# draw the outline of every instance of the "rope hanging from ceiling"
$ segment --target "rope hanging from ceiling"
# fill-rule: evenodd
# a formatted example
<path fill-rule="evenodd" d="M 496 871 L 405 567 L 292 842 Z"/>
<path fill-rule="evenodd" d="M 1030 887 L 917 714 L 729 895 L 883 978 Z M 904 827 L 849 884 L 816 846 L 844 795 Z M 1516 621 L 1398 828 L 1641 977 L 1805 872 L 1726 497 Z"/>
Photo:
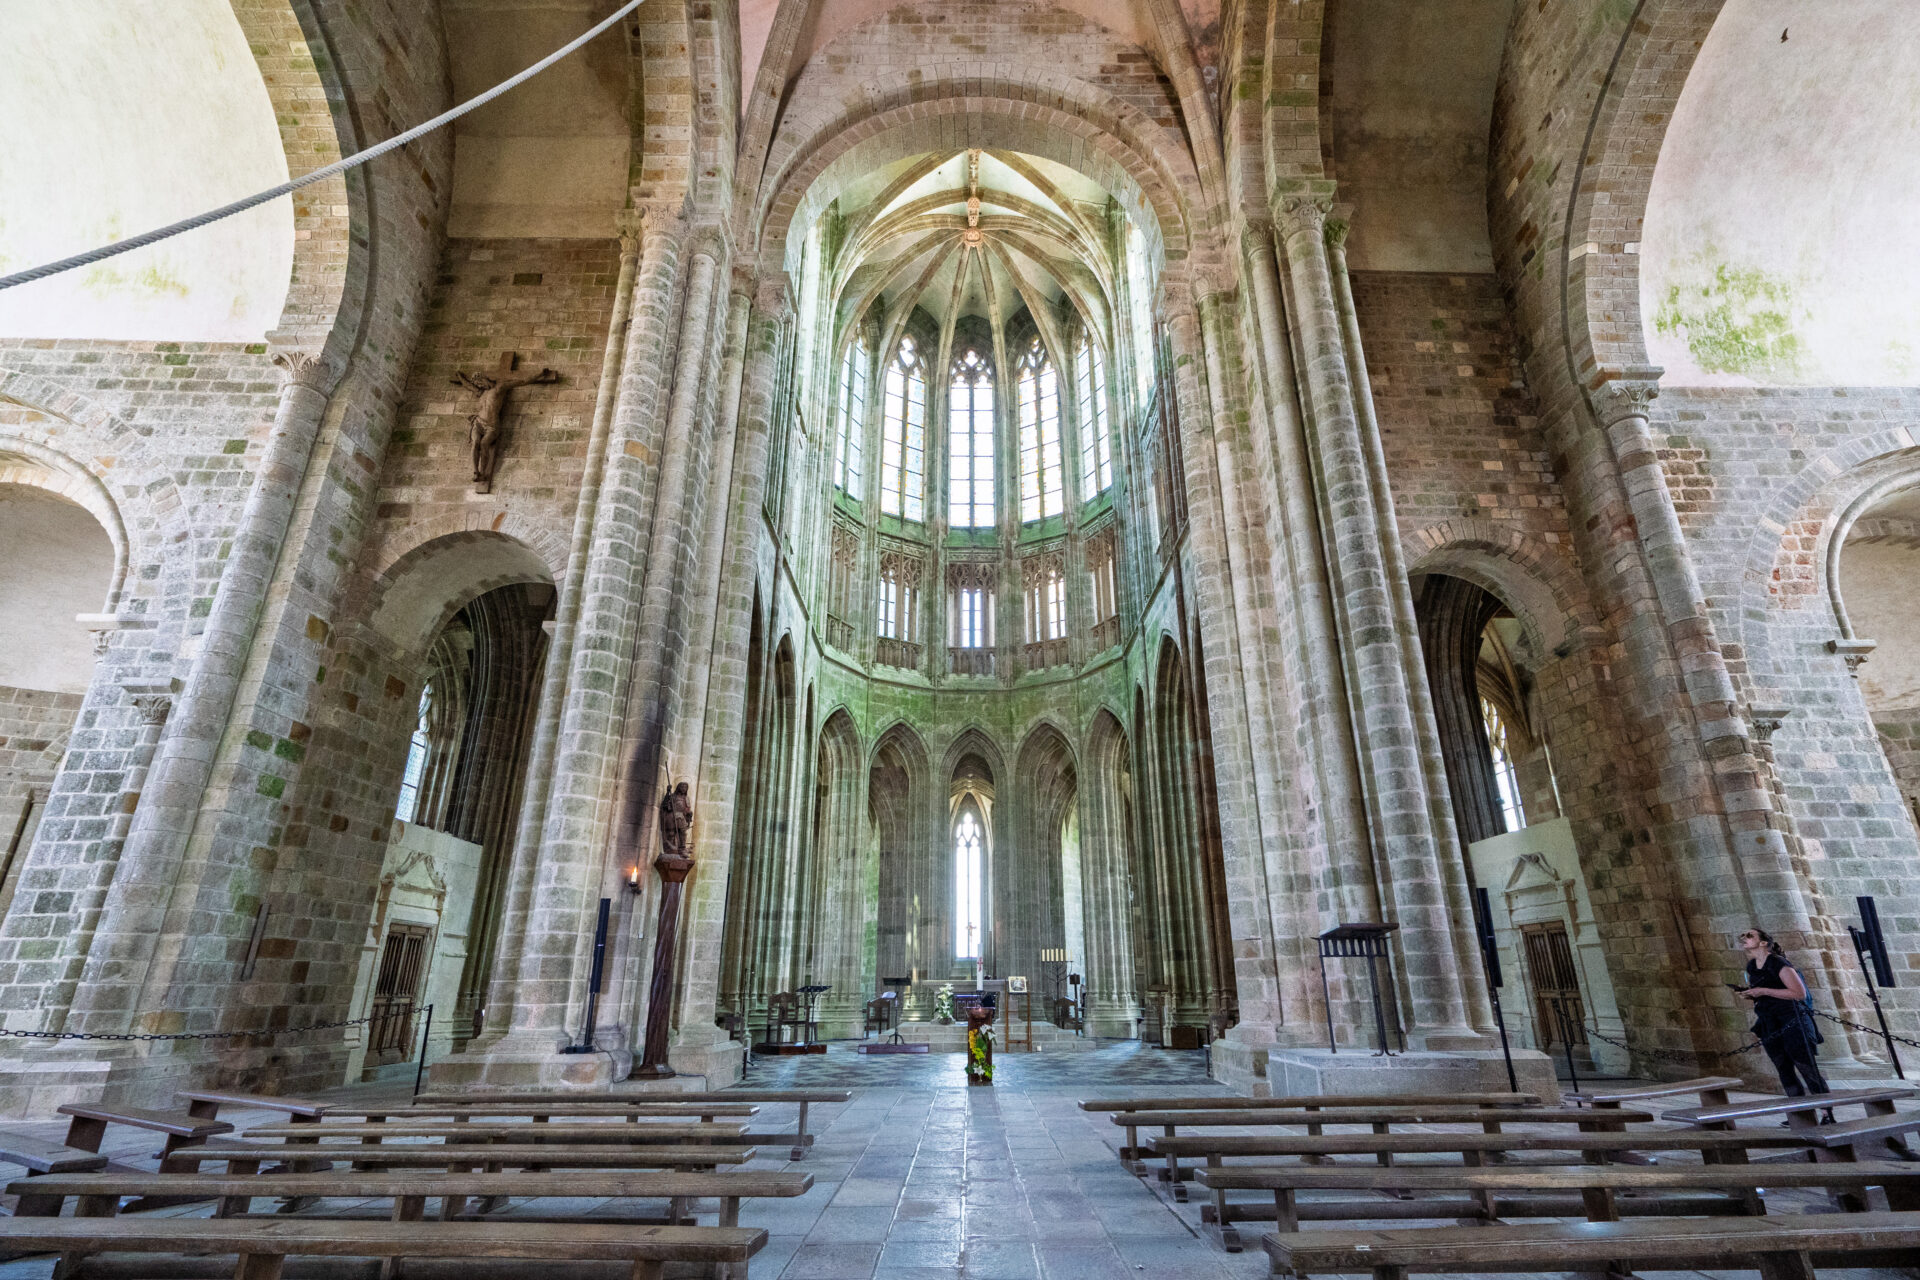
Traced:
<path fill-rule="evenodd" d="M 583 47 L 640 6 L 645 0 L 628 0 L 617 11 L 560 49 L 492 88 L 411 129 L 336 162 L 265 191 L 141 235 L 0 278 L 0 290 L 26 284 L 142 248 L 213 223 L 360 166 L 439 129 L 522 84 Z"/>

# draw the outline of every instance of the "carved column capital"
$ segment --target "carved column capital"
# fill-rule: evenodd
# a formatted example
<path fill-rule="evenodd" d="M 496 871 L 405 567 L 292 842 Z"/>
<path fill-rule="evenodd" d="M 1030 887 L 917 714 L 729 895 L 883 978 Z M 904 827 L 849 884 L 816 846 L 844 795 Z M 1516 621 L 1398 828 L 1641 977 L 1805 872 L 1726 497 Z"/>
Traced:
<path fill-rule="evenodd" d="M 1658 380 L 1665 371 L 1658 366 L 1605 366 L 1600 369 L 1590 384 L 1595 408 L 1603 427 L 1610 427 L 1625 419 L 1633 417 L 1647 418 L 1652 403 L 1659 394 Z"/>
<path fill-rule="evenodd" d="M 1857 679 L 1859 668 L 1877 646 L 1876 642 L 1869 639 L 1847 638 L 1828 640 L 1826 646 L 1829 652 L 1840 656 L 1847 666 L 1850 676 Z"/>
<path fill-rule="evenodd" d="M 1297 195 L 1284 198 L 1277 203 L 1276 220 L 1285 238 L 1290 240 L 1300 235 L 1309 233 L 1319 236 L 1324 236 L 1332 202 L 1318 195 Z"/>
<path fill-rule="evenodd" d="M 1795 712 L 1795 708 L 1784 706 L 1755 705 L 1748 706 L 1748 716 L 1755 734 L 1761 742 L 1770 742 L 1772 737 Z"/>
<path fill-rule="evenodd" d="M 275 344 L 269 346 L 269 357 L 282 370 L 285 386 L 299 385 L 324 396 L 330 396 L 344 371 L 339 362 L 324 349 Z"/>
<path fill-rule="evenodd" d="M 122 686 L 129 695 L 131 703 L 140 713 L 143 723 L 149 726 L 163 726 L 169 715 L 183 684 L 177 679 L 126 681 Z"/>
<path fill-rule="evenodd" d="M 775 323 L 783 323 L 791 319 L 797 310 L 794 293 L 788 276 L 784 270 L 761 276 L 753 287 L 753 309 L 755 314 Z"/>
<path fill-rule="evenodd" d="M 648 212 L 645 206 L 623 209 L 615 218 L 615 229 L 620 242 L 622 256 L 636 255 L 643 249 Z"/>

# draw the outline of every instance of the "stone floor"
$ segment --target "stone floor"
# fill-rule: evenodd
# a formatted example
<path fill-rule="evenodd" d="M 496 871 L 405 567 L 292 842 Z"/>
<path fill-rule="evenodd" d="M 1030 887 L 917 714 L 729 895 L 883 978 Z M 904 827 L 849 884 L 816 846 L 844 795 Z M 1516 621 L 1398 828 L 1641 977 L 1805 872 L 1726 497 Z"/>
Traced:
<path fill-rule="evenodd" d="M 865 1057 L 840 1044 L 823 1056 L 764 1059 L 747 1075 L 749 1087 L 839 1085 L 855 1088 L 852 1102 L 812 1108 L 817 1144 L 805 1160 L 789 1164 L 774 1146 L 751 1167 L 804 1169 L 817 1180 L 807 1196 L 787 1201 L 751 1201 L 743 1206 L 742 1223 L 766 1227 L 771 1240 L 750 1268 L 756 1280 L 1102 1280 L 1131 1275 L 1209 1280 L 1268 1275 L 1263 1253 L 1224 1254 L 1203 1232 L 1197 1200 L 1176 1205 L 1156 1181 L 1127 1174 L 1114 1153 L 1123 1132 L 1106 1119 L 1078 1111 L 1079 1098 L 1170 1092 L 1197 1094 L 1225 1092 L 1206 1077 L 1204 1053 L 1169 1052 L 1118 1041 L 1081 1054 L 1003 1054 L 993 1088 L 969 1088 L 957 1055 Z M 0 1280 L 44 1280 L 53 1270 L 48 1258 L 0 1264 Z M 1809 1197 L 1770 1195 L 1774 1212 L 1820 1209 Z M 1827 1270 L 1822 1280 L 1888 1280 L 1903 1273 Z M 754 1124 L 775 1128 L 791 1119 L 791 1108 L 767 1106 Z M 109 1153 L 138 1159 L 154 1145 L 130 1137 Z M 35 1125 L 29 1131 L 58 1138 L 62 1125 Z M 279 1117 L 241 1112 L 231 1117 L 242 1123 Z M 600 1201 L 569 1207 L 577 1213 L 612 1204 Z M 1739 1273 L 1675 1272 L 1685 1277 Z"/>

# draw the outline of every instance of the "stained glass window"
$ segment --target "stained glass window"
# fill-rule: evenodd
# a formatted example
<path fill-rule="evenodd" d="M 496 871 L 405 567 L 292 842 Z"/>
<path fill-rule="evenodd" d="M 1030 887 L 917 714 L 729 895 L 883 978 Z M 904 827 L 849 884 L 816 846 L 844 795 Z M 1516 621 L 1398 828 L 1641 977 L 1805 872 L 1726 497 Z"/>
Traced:
<path fill-rule="evenodd" d="M 895 360 L 889 365 L 883 388 L 884 400 L 881 470 L 881 511 L 915 522 L 925 520 L 924 499 L 926 385 L 920 357 L 912 336 L 902 338 Z"/>
<path fill-rule="evenodd" d="M 969 348 L 955 357 L 950 385 L 949 426 L 949 526 L 956 528 L 992 527 L 995 519 L 994 478 L 994 390 L 991 366 L 978 350 Z"/>
<path fill-rule="evenodd" d="M 1017 385 L 1021 450 L 1022 522 L 1031 522 L 1061 514 L 1064 509 L 1057 374 L 1037 336 L 1019 361 Z"/>
<path fill-rule="evenodd" d="M 1083 337 L 1076 364 L 1078 387 L 1078 416 L 1082 479 L 1081 499 L 1091 499 L 1111 486 L 1113 479 L 1112 451 L 1103 357 L 1090 337 Z"/>
<path fill-rule="evenodd" d="M 835 444 L 833 467 L 835 484 L 851 498 L 858 500 L 862 497 L 864 430 L 868 382 L 868 353 L 863 343 L 856 341 L 850 344 L 843 365 L 841 384 L 841 416 Z"/>

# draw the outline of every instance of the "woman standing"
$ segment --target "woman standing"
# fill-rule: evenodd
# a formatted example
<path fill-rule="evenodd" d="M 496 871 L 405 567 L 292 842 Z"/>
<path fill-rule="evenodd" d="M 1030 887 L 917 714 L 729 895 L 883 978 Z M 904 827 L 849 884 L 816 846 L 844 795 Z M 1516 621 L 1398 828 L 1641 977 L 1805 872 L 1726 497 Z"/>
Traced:
<path fill-rule="evenodd" d="M 1736 993 L 1753 1003 L 1756 1017 L 1752 1030 L 1759 1036 L 1788 1096 L 1829 1093 L 1830 1089 L 1816 1063 L 1816 1035 L 1802 1003 L 1808 995 L 1803 980 L 1768 933 L 1756 927 L 1740 934 L 1739 942 L 1747 958 L 1745 968 L 1746 986 Z"/>

